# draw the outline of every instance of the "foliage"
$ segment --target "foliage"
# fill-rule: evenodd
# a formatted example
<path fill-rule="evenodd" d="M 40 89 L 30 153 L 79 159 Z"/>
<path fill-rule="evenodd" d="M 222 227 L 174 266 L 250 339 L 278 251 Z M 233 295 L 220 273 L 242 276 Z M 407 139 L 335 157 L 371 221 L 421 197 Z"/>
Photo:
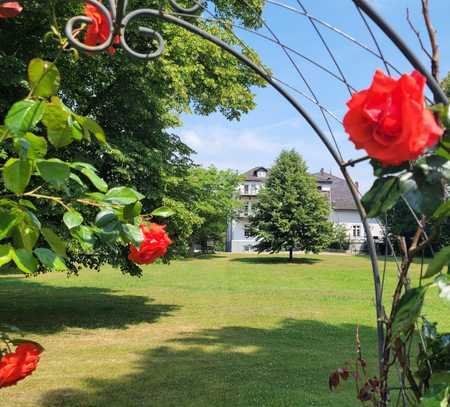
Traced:
<path fill-rule="evenodd" d="M 189 170 L 187 177 L 183 178 L 173 178 L 169 184 L 168 192 L 169 196 L 177 196 L 177 202 L 166 198 L 163 203 L 175 211 L 174 222 L 178 229 L 184 231 L 191 254 L 194 244 L 200 244 L 203 251 L 207 251 L 208 241 L 223 244 L 225 237 L 228 222 L 233 216 L 239 205 L 236 195 L 236 190 L 242 178 L 236 172 L 229 170 L 219 170 L 212 166 L 208 168 L 194 167 Z M 182 225 L 176 224 L 179 218 L 183 219 Z"/>
<path fill-rule="evenodd" d="M 440 298 L 450 300 L 450 287 L 447 273 L 450 260 L 450 246 L 445 246 L 446 236 L 442 231 L 448 229 L 450 210 L 448 198 L 448 187 L 450 180 L 450 164 L 449 107 L 441 104 L 429 108 L 425 106 L 423 90 L 425 79 L 420 73 L 414 72 L 411 77 L 418 85 L 411 94 L 394 90 L 409 77 L 405 74 L 398 80 L 381 75 L 377 72 L 374 80 L 384 81 L 385 87 L 373 86 L 368 90 L 353 95 L 346 118 L 346 128 L 357 148 L 365 148 L 370 157 L 376 179 L 372 187 L 361 200 L 369 217 L 383 217 L 390 236 L 398 240 L 402 258 L 390 312 L 378 309 L 378 313 L 386 315 L 385 320 L 383 351 L 380 361 L 382 375 L 378 377 L 380 400 L 371 399 L 375 406 L 387 406 L 391 368 L 397 363 L 403 380 L 416 403 L 432 406 L 448 405 L 448 376 L 438 374 L 431 379 L 431 364 L 437 360 L 441 363 L 446 352 L 446 336 L 440 338 L 431 324 L 425 323 L 423 330 L 434 331 L 421 345 L 422 349 L 418 362 L 419 368 L 419 377 L 414 377 L 408 356 L 430 287 L 436 285 L 440 291 Z M 416 256 L 423 257 L 428 249 L 437 248 L 440 243 L 440 249 L 433 257 L 418 286 L 411 286 L 409 279 L 411 264 Z M 420 102 L 414 109 L 410 102 L 414 99 Z M 408 139 L 409 148 L 404 149 L 402 145 Z"/>
<path fill-rule="evenodd" d="M 141 201 L 144 214 L 165 203 L 180 208 L 168 230 L 177 241 L 176 250 L 185 246 L 191 227 L 201 221 L 194 214 L 183 212 L 184 201 L 180 201 L 176 190 L 169 188 L 175 178 L 185 179 L 192 164 L 191 158 L 192 150 L 169 130 L 180 125 L 180 113 L 208 114 L 218 111 L 230 119 L 238 119 L 255 106 L 251 87 L 264 85 L 262 81 L 228 54 L 215 46 L 175 26 L 157 21 L 143 21 L 144 25 L 150 25 L 162 33 L 166 42 L 166 51 L 161 58 L 148 62 L 132 61 L 120 49 L 113 55 L 83 55 L 75 61 L 72 52 L 62 52 L 57 48 L 65 45 L 61 31 L 68 19 L 82 12 L 82 3 L 74 0 L 65 2 L 51 1 L 45 8 L 40 1 L 28 0 L 23 2 L 24 12 L 14 20 L 0 21 L 0 69 L 2 76 L 0 87 L 0 120 L 4 117 L 8 108 L 18 96 L 25 96 L 29 91 L 29 85 L 24 81 L 27 61 L 37 55 L 51 60 L 57 57 L 63 91 L 59 92 L 59 98 L 77 115 L 94 119 L 101 124 L 108 137 L 108 143 L 101 146 L 73 143 L 53 153 L 54 157 L 64 161 L 82 161 L 96 166 L 98 176 L 112 187 L 123 185 L 133 186 L 145 196 Z M 70 251 L 71 261 L 98 269 L 105 262 L 120 263 L 124 254 L 113 247 L 106 246 L 98 249 L 95 257 Z M 246 26 L 256 26 L 256 16 L 238 1 L 217 1 L 218 10 L 225 20 L 240 19 Z M 240 46 L 232 33 L 211 23 L 194 20 L 195 23 L 233 45 Z M 40 204 L 41 217 L 51 222 L 59 229 L 58 214 L 51 205 Z M 142 38 L 136 34 L 136 26 L 131 26 L 128 41 L 135 49 L 144 46 Z M 135 0 L 130 7 L 146 6 L 159 8 L 161 1 Z M 263 0 L 252 0 L 252 4 L 261 9 Z M 247 49 L 246 53 L 257 61 L 256 55 Z"/>
<path fill-rule="evenodd" d="M 332 223 L 332 227 L 330 241 L 328 245 L 328 249 L 341 250 L 348 250 L 350 244 L 349 233 L 345 225 Z"/>
<path fill-rule="evenodd" d="M 105 144 L 105 135 L 101 127 L 92 119 L 75 114 L 56 95 L 59 89 L 61 77 L 56 64 L 38 59 L 33 59 L 28 66 L 28 76 L 30 92 L 26 98 L 15 103 L 6 114 L 4 126 L 0 127 L 2 146 L 5 152 L 2 162 L 2 193 L 0 201 L 1 220 L 0 225 L 0 266 L 13 262 L 24 273 L 34 273 L 45 270 L 67 270 L 76 271 L 76 264 L 67 254 L 74 253 L 93 253 L 104 247 L 111 247 L 125 255 L 128 244 L 139 246 L 143 239 L 140 229 L 143 195 L 129 187 L 121 186 L 111 187 L 99 176 L 95 167 L 87 162 L 62 160 L 55 157 L 57 151 L 73 143 L 91 142 L 92 137 Z M 45 202 L 53 213 L 52 222 L 42 217 L 41 202 Z M 123 255 L 119 265 L 138 272 L 137 268 Z M 67 238 L 72 238 L 76 245 L 67 245 Z"/>
<path fill-rule="evenodd" d="M 256 248 L 258 252 L 269 251 L 273 253 L 284 249 L 289 250 L 291 259 L 293 250 L 302 250 L 316 253 L 328 245 L 331 229 L 331 224 L 328 219 L 329 213 L 329 204 L 318 191 L 315 179 L 307 173 L 307 168 L 305 162 L 295 150 L 281 152 L 271 170 L 265 186 L 259 194 L 257 203 L 254 208 L 254 215 L 249 218 L 250 233 L 257 238 Z"/>

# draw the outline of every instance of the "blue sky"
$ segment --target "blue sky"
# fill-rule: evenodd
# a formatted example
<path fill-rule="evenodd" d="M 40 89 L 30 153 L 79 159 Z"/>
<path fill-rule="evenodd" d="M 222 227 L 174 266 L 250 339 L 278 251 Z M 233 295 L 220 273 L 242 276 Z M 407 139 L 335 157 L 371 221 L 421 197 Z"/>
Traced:
<path fill-rule="evenodd" d="M 271 88 L 255 89 L 257 108 L 237 122 L 226 121 L 219 113 L 208 116 L 184 115 L 183 126 L 173 131 L 198 153 L 193 157 L 197 163 L 207 166 L 212 164 L 220 168 L 228 168 L 243 171 L 258 165 L 270 166 L 282 149 L 295 148 L 305 159 L 312 173 L 324 168 L 338 175 L 339 171 L 325 148 L 315 134 L 293 108 Z M 306 56 L 319 62 L 337 75 L 337 69 L 314 31 L 308 19 L 272 5 L 268 5 L 263 16 L 274 31 L 286 45 L 298 50 Z M 382 62 L 326 28 L 319 28 L 335 54 L 346 78 L 357 90 L 368 86 L 375 69 L 384 67 Z M 320 18 L 341 29 L 375 50 L 374 44 L 350 0 L 302 0 L 310 15 Z M 420 0 L 371 0 L 372 4 L 396 29 L 428 66 L 428 62 L 406 20 L 406 9 L 410 8 L 411 18 L 422 33 L 423 39 L 428 43 L 420 12 Z M 343 84 L 299 57 L 293 57 L 310 83 L 320 102 L 341 119 L 345 113 L 345 103 L 350 95 Z M 307 94 L 307 88 L 280 48 L 251 34 L 237 30 L 238 35 L 259 53 L 264 63 L 270 67 L 274 75 Z M 448 0 L 430 0 L 432 16 L 440 40 L 442 67 L 442 75 L 450 70 L 450 25 L 448 21 L 450 5 Z M 402 72 L 410 72 L 412 68 L 384 35 L 372 25 L 384 55 Z M 330 120 L 345 159 L 363 157 L 364 152 L 355 150 L 338 122 Z M 350 171 L 363 190 L 370 187 L 372 180 L 370 167 L 365 163 Z M 325 130 L 326 125 L 318 108 L 300 94 L 297 98 Z M 285 4 L 298 8 L 297 0 L 277 0 Z M 261 34 L 270 35 L 267 30 L 262 29 Z"/>

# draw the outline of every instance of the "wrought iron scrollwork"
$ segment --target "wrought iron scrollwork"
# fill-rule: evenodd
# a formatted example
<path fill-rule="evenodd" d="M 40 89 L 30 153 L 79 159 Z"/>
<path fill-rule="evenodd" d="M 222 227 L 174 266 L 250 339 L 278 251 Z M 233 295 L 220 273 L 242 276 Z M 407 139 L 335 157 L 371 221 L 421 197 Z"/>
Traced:
<path fill-rule="evenodd" d="M 198 11 L 204 7 L 204 2 L 194 1 L 196 4 L 190 8 L 186 8 L 179 5 L 176 0 L 168 0 L 174 10 L 180 13 L 190 14 L 194 13 Z"/>
<path fill-rule="evenodd" d="M 133 57 L 141 59 L 152 59 L 161 56 L 164 50 L 164 40 L 160 33 L 150 28 L 139 26 L 137 30 L 150 39 L 156 41 L 156 49 L 147 53 L 139 52 L 132 49 L 126 39 L 126 32 L 128 24 L 134 19 L 141 17 L 155 17 L 155 9 L 140 9 L 127 13 L 128 0 L 108 0 L 108 7 L 103 4 L 98 0 L 86 0 L 86 3 L 91 5 L 97 9 L 105 18 L 109 29 L 109 35 L 106 41 L 97 45 L 88 45 L 81 41 L 76 33 L 77 29 L 83 24 L 94 24 L 93 18 L 86 16 L 77 16 L 70 19 L 67 23 L 65 29 L 65 33 L 70 43 L 76 48 L 82 51 L 89 52 L 100 52 L 105 50 L 112 46 L 116 36 L 120 35 L 120 45 L 127 54 Z M 195 4 L 191 7 L 183 7 L 175 0 L 168 0 L 173 9 L 177 12 L 183 14 L 191 14 L 197 12 L 205 7 L 205 2 L 194 0 Z"/>
<path fill-rule="evenodd" d="M 114 35 L 114 21 L 116 18 L 116 5 L 114 0 L 109 0 L 109 9 L 99 1 L 95 0 L 86 0 L 87 3 L 95 7 L 105 18 L 109 26 L 109 35 L 107 39 L 104 43 L 98 45 L 92 46 L 87 45 L 78 39 L 74 33 L 77 27 L 78 27 L 82 24 L 93 24 L 93 18 L 86 16 L 77 16 L 70 19 L 67 23 L 65 29 L 65 33 L 70 43 L 77 49 L 88 52 L 100 52 L 106 50 L 112 45 Z"/>

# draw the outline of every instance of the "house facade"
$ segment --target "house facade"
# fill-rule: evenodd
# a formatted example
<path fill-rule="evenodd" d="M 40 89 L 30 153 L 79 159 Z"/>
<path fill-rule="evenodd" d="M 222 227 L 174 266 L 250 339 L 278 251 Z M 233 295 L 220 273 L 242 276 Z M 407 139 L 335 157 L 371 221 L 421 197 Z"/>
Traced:
<path fill-rule="evenodd" d="M 346 229 L 350 246 L 349 250 L 354 253 L 360 252 L 364 245 L 366 240 L 365 232 L 358 211 L 354 202 L 349 188 L 345 180 L 323 170 L 312 175 L 316 178 L 317 184 L 317 188 L 330 203 L 330 219 L 333 223 L 343 225 Z M 259 192 L 264 185 L 270 170 L 264 167 L 255 167 L 243 174 L 244 176 L 244 182 L 240 185 L 238 190 L 239 198 L 243 203 L 243 208 L 240 213 L 238 218 L 230 222 L 228 226 L 227 239 L 227 251 L 232 252 L 250 252 L 254 251 L 253 247 L 256 242 L 255 238 L 251 236 L 248 230 L 249 218 L 252 215 L 254 206 L 257 201 Z M 369 219 L 370 228 L 375 240 L 382 240 L 384 233 L 382 228 L 376 219 Z"/>

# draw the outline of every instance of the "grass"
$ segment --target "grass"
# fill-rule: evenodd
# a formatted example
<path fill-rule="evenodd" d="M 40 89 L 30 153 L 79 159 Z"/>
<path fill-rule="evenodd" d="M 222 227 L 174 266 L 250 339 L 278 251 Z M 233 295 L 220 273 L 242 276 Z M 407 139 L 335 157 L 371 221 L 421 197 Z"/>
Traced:
<path fill-rule="evenodd" d="M 79 277 L 68 278 L 62 274 L 51 274 L 28 279 L 14 275 L 0 276 L 0 321 L 20 326 L 29 338 L 41 342 L 46 348 L 38 371 L 20 385 L 2 390 L 0 407 L 239 407 L 358 406 L 351 383 L 332 393 L 327 390 L 328 373 L 354 357 L 354 338 L 356 326 L 360 326 L 365 355 L 374 373 L 376 351 L 372 281 L 368 259 L 361 257 L 331 256 L 303 256 L 291 265 L 279 256 L 218 256 L 176 262 L 170 264 L 149 266 L 141 279 L 121 275 L 119 271 L 105 268 L 100 274 L 85 270 Z M 431 320 L 446 318 L 441 324 L 442 329 L 450 330 L 449 306 L 438 299 L 435 292 L 429 292 L 425 312 Z M 391 293 L 395 275 L 394 264 L 389 263 L 386 285 Z"/>

